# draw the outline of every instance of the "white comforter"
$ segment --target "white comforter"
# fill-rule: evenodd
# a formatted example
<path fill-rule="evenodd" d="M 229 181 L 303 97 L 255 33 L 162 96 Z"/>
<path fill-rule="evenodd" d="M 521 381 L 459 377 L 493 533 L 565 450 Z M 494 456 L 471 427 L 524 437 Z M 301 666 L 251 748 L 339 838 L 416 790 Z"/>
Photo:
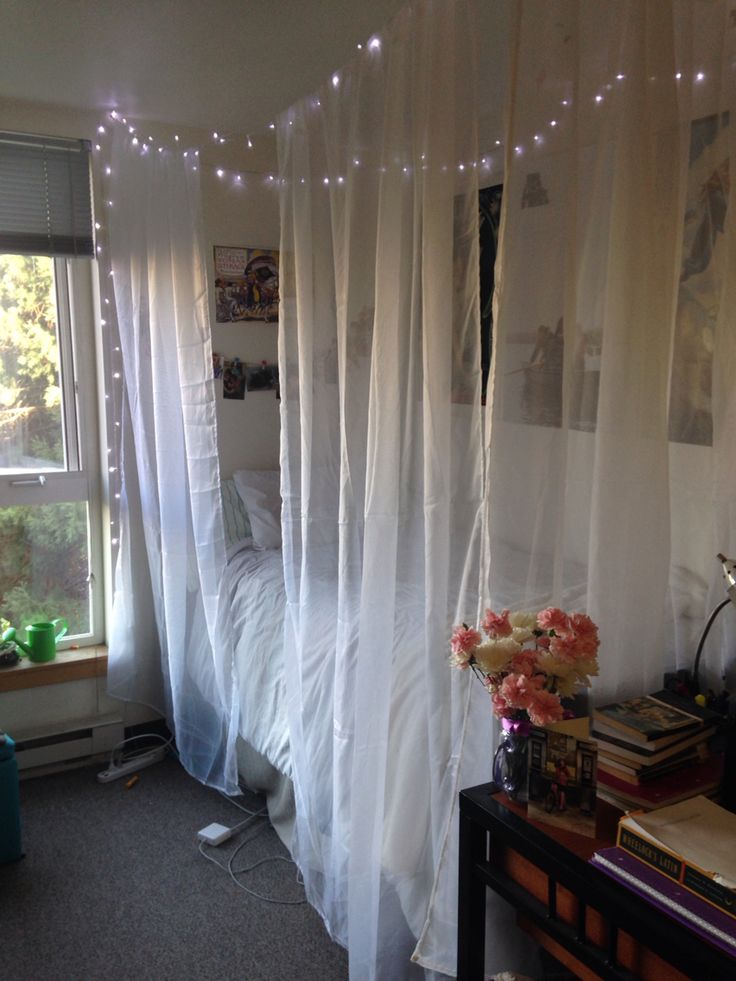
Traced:
<path fill-rule="evenodd" d="M 249 538 L 230 549 L 225 586 L 230 603 L 234 635 L 236 673 L 240 706 L 240 735 L 286 776 L 291 776 L 288 730 L 285 702 L 283 646 L 283 626 L 285 611 L 285 593 L 281 550 L 254 550 Z"/>

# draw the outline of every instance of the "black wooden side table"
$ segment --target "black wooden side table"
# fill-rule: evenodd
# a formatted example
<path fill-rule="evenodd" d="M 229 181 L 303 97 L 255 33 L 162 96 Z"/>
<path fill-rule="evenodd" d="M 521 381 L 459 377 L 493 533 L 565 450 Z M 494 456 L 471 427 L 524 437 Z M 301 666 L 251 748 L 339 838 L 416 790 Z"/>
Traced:
<path fill-rule="evenodd" d="M 597 801 L 597 837 L 593 839 L 526 819 L 525 808 L 512 802 L 491 783 L 460 791 L 459 882 L 457 976 L 460 981 L 482 981 L 484 976 L 486 888 L 492 889 L 515 907 L 520 926 L 578 977 L 654 981 L 685 981 L 691 979 L 714 981 L 736 978 L 736 959 L 673 920 L 629 890 L 615 882 L 587 861 L 596 850 L 613 845 L 619 811 L 602 801 Z"/>

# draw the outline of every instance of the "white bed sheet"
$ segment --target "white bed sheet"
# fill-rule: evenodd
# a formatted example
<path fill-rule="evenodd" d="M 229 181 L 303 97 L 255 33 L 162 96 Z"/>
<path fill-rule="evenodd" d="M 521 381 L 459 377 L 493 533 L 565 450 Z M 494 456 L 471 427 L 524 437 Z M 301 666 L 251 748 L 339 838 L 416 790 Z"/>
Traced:
<path fill-rule="evenodd" d="M 234 635 L 235 662 L 240 708 L 240 736 L 265 757 L 284 775 L 291 777 L 288 726 L 285 697 L 283 627 L 286 604 L 281 550 L 257 550 L 252 547 L 252 539 L 245 539 L 229 549 L 225 583 L 226 595 L 230 604 Z"/>

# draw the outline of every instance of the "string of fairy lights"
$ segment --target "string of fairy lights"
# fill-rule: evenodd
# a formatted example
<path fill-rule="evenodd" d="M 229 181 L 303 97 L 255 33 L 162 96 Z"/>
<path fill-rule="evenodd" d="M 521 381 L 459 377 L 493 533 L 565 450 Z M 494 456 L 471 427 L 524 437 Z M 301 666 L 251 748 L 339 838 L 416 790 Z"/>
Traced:
<path fill-rule="evenodd" d="M 219 148 L 226 145 L 244 153 L 254 150 L 255 145 L 251 135 L 213 131 L 210 139 L 198 146 L 184 146 L 180 134 L 173 132 L 164 140 L 148 134 L 119 110 L 113 109 L 99 125 L 93 147 L 97 173 L 96 189 L 97 205 L 97 255 L 100 272 L 101 325 L 105 334 L 103 348 L 109 445 L 107 451 L 112 551 L 119 546 L 119 511 L 121 496 L 123 389 L 122 355 L 114 299 L 114 272 L 110 263 L 105 215 L 115 204 L 115 175 L 112 170 L 110 137 L 115 126 L 127 131 L 130 149 L 139 153 L 141 157 L 179 153 L 195 173 L 203 168 L 201 158 L 208 157 L 206 167 L 211 176 L 236 190 L 250 189 L 260 191 L 284 187 L 291 181 L 332 190 L 349 185 L 349 172 L 367 169 L 365 155 L 350 154 L 343 173 L 290 177 L 271 171 L 233 167 L 209 162 Z M 515 143 L 510 150 L 516 158 L 543 147 L 548 151 L 550 139 L 566 130 L 566 117 L 573 105 L 573 99 L 561 98 L 557 110 L 523 142 Z M 504 171 L 500 158 L 507 152 L 503 139 L 498 135 L 476 159 L 437 163 L 442 172 L 477 170 L 484 181 Z M 384 174 L 393 166 L 410 180 L 417 170 L 427 171 L 430 167 L 428 156 L 422 152 L 416 160 L 396 157 L 389 163 L 383 159 L 377 166 L 379 173 Z M 626 74 L 620 71 L 615 77 L 592 93 L 588 100 L 591 107 L 603 107 L 626 81 Z M 375 57 L 383 49 L 380 37 L 374 36 L 365 44 L 359 43 L 356 49 L 366 57 Z M 701 85 L 708 80 L 704 71 L 694 71 L 690 76 L 678 70 L 674 76 L 676 81 Z M 315 96 L 307 100 L 298 112 L 323 110 L 321 97 Z M 332 74 L 329 84 L 335 92 L 343 85 L 344 75 L 339 71 Z M 298 117 L 293 108 L 283 115 L 280 125 L 292 127 Z M 276 123 L 270 122 L 267 130 L 276 131 Z"/>
<path fill-rule="evenodd" d="M 211 157 L 211 148 L 227 144 L 243 150 L 253 150 L 254 144 L 251 134 L 235 134 L 213 131 L 210 143 L 181 150 L 181 137 L 175 132 L 167 143 L 150 136 L 139 135 L 138 128 L 116 109 L 109 113 L 108 124 L 116 124 L 127 128 L 131 146 L 145 156 L 155 151 L 159 153 L 181 152 L 183 158 L 189 158 L 193 172 L 200 169 L 200 153 L 206 149 Z M 212 162 L 208 167 L 213 176 L 237 189 L 245 187 L 249 181 L 268 187 L 285 186 L 290 179 L 273 172 L 223 166 Z M 564 113 L 572 107 L 573 99 L 564 98 L 559 101 L 559 114 L 549 119 L 531 135 L 527 143 L 516 143 L 513 147 L 514 155 L 519 156 L 529 150 L 547 145 L 549 136 L 564 129 Z M 442 163 L 439 168 L 446 173 L 454 167 L 460 172 L 473 168 L 488 173 L 497 170 L 498 156 L 504 152 L 504 141 L 497 136 L 478 158 L 452 164 Z M 626 74 L 618 72 L 614 81 L 607 83 L 592 95 L 590 100 L 594 106 L 601 106 L 609 99 L 616 86 L 626 80 Z M 429 170 L 429 163 L 426 154 L 421 154 L 417 165 L 397 158 L 393 162 L 407 176 L 417 169 Z M 310 177 L 310 182 L 319 182 L 326 186 L 343 186 L 348 182 L 346 174 L 324 175 L 320 178 Z M 375 37 L 365 46 L 358 44 L 358 50 L 378 51 L 382 45 L 380 39 Z M 363 168 L 364 162 L 359 156 L 352 155 L 345 168 Z M 692 81 L 699 85 L 707 80 L 703 71 L 692 72 Z M 341 74 L 337 72 L 331 76 L 332 87 L 338 89 L 342 80 Z M 315 111 L 322 107 L 322 99 L 315 97 L 309 101 Z M 293 109 L 286 115 L 286 123 L 291 127 L 294 122 Z M 107 133 L 107 126 L 99 124 L 98 138 Z M 678 71 L 673 77 L 679 82 L 685 78 L 684 72 Z M 389 171 L 389 165 L 384 162 L 377 169 L 382 173 Z M 296 179 L 303 185 L 309 179 L 303 176 Z M 103 150 L 100 140 L 95 145 L 96 152 Z M 277 124 L 270 122 L 267 129 L 274 131 Z M 109 164 L 105 169 L 106 176 L 110 175 Z M 654 75 L 649 81 L 657 81 Z"/>

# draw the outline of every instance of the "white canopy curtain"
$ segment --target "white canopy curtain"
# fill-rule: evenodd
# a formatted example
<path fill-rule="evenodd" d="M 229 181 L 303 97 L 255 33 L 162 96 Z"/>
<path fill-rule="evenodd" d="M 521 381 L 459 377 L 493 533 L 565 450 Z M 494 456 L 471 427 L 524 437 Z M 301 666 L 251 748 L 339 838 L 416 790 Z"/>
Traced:
<path fill-rule="evenodd" d="M 601 673 L 593 688 L 594 702 L 659 689 L 666 668 L 691 666 L 698 637 L 708 613 L 724 595 L 717 553 L 736 550 L 733 498 L 735 455 L 734 208 L 729 172 L 734 144 L 733 106 L 736 25 L 730 6 L 720 0 L 612 0 L 606 3 L 523 1 L 516 4 L 502 231 L 489 454 L 490 597 L 495 607 L 538 607 L 550 603 L 587 611 L 599 623 Z M 726 612 L 716 624 L 704 655 L 706 680 L 719 691 L 724 670 L 732 676 L 736 618 Z"/>
<path fill-rule="evenodd" d="M 425 967 L 455 974 L 454 812 L 459 783 L 480 783 L 490 775 L 490 713 L 480 685 L 462 775 L 460 763 L 471 690 L 447 662 L 452 624 L 477 617 L 482 499 L 482 452 L 478 307 L 477 141 L 474 7 L 463 0 L 428 0 L 408 4 L 392 24 L 316 94 L 292 107 L 278 122 L 282 199 L 280 348 L 284 561 L 288 602 L 286 649 L 292 652 L 287 680 L 297 819 L 293 853 L 303 873 L 308 897 L 323 916 L 332 935 L 348 946 L 352 979 L 413 977 L 420 970 L 409 961 L 418 937 L 425 935 L 413 958 Z M 331 656 L 316 661 L 314 639 L 329 636 Z"/>
<path fill-rule="evenodd" d="M 120 533 L 109 644 L 108 690 L 115 696 L 152 705 L 167 715 L 182 763 L 194 777 L 233 794 L 238 791 L 234 747 L 238 723 L 233 676 L 233 655 L 229 611 L 219 603 L 218 590 L 226 562 L 219 485 L 216 417 L 198 173 L 192 157 L 170 151 L 150 153 L 121 125 L 114 125 L 111 166 L 110 205 L 106 210 L 111 270 L 123 377 Z"/>

